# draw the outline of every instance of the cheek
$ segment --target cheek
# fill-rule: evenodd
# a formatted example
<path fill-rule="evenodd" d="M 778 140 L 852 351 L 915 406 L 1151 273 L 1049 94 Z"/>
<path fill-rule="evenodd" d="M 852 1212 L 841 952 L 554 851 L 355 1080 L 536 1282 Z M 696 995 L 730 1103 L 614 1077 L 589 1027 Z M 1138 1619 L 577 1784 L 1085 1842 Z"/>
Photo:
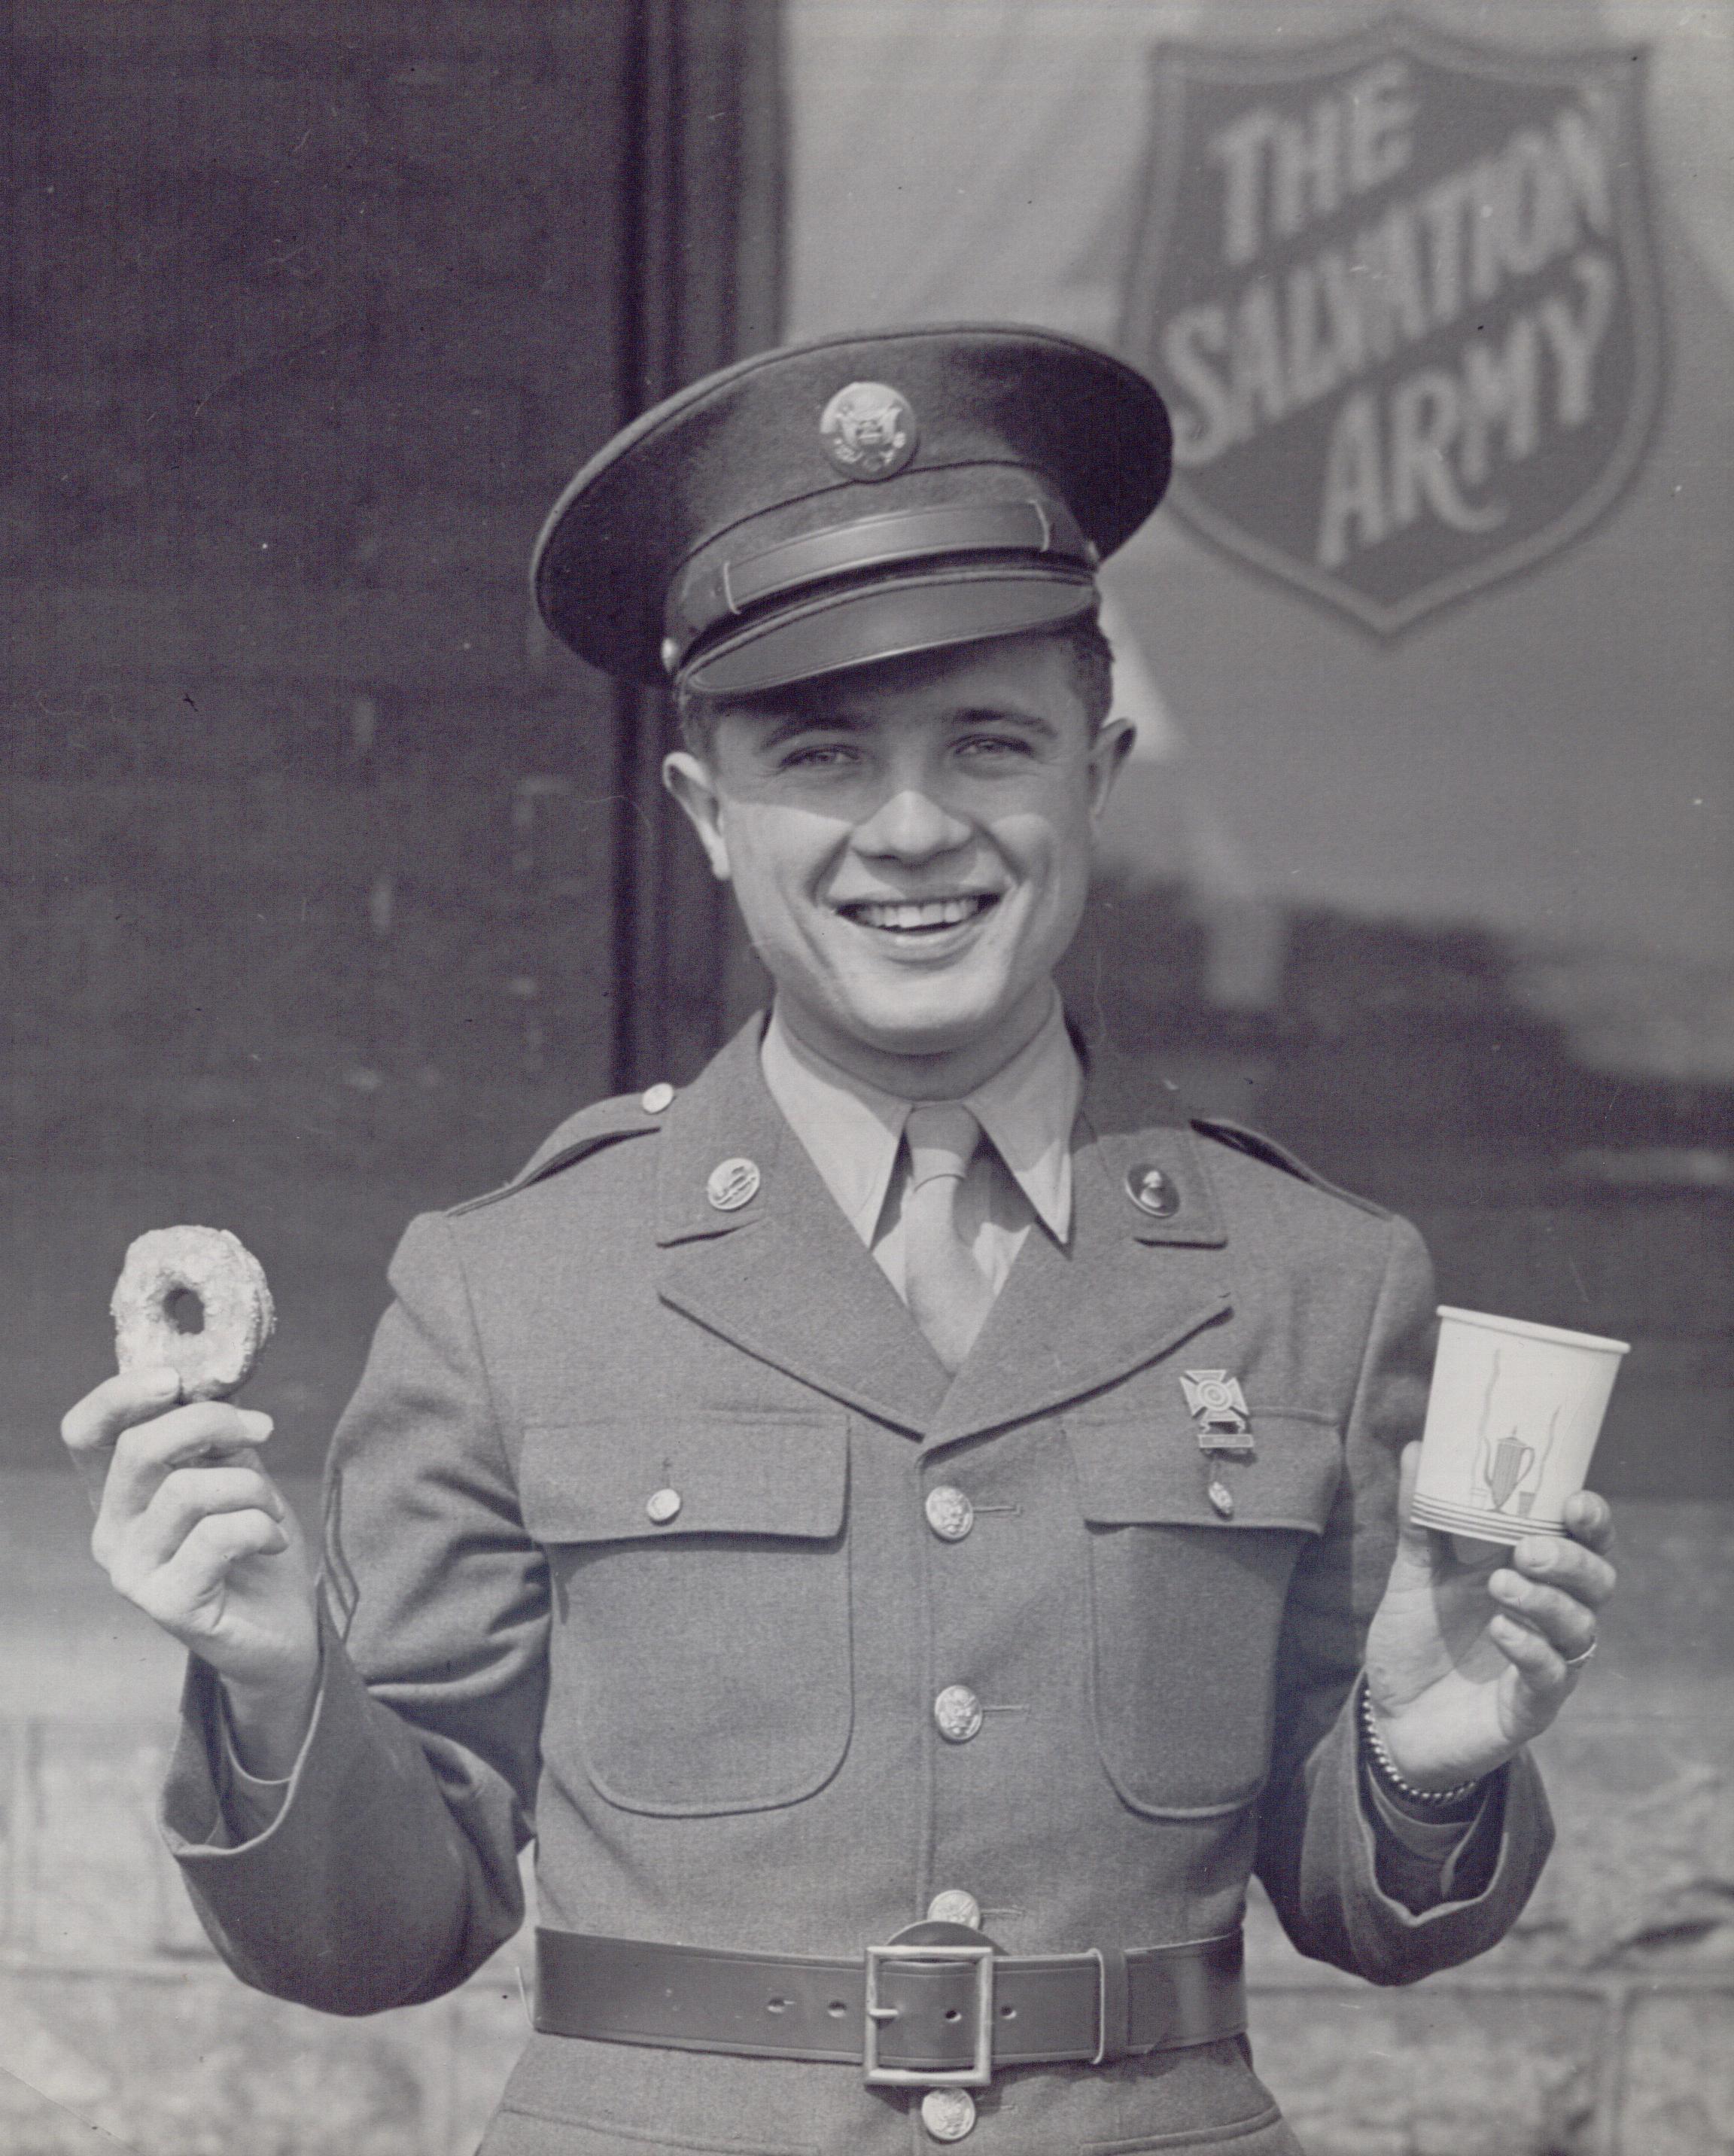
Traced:
<path fill-rule="evenodd" d="M 1038 911 L 1070 911 L 1087 889 L 1090 866 L 1088 817 L 1071 816 L 1044 809 L 998 820 L 994 828 L 996 844 L 1020 880 L 1029 887 Z"/>
<path fill-rule="evenodd" d="M 1023 888 L 1023 901 L 1018 913 L 1015 943 L 1006 959 L 1018 975 L 1049 969 L 1058 963 L 1076 933 L 1089 895 L 1091 861 L 1086 828 L 1075 829 L 1044 815 L 1020 820 L 1018 828 L 1003 831 L 1000 848 Z"/>
<path fill-rule="evenodd" d="M 849 827 L 837 819 L 784 806 L 729 803 L 721 820 L 738 901 L 751 926 L 768 925 L 772 920 L 784 920 L 813 902 Z"/>

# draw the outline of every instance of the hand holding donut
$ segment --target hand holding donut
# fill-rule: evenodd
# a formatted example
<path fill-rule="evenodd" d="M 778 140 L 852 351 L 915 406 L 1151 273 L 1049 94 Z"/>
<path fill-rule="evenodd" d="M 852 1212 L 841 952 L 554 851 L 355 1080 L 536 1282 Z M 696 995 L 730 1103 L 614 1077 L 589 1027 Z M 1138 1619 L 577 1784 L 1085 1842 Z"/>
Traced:
<path fill-rule="evenodd" d="M 193 1387 L 172 1363 L 172 1340 L 154 1363 L 128 1355 L 123 1335 L 121 1373 L 94 1388 L 63 1419 L 62 1434 L 96 1513 L 92 1553 L 119 1592 L 221 1675 L 244 1766 L 267 1779 L 287 1774 L 305 1733 L 317 1685 L 319 1651 L 312 1568 L 295 1515 L 261 1466 L 259 1450 L 270 1436 L 270 1417 L 213 1398 L 185 1398 Z M 256 1307 L 242 1321 L 252 1329 L 242 1352 L 210 1322 L 225 1308 L 208 1282 L 156 1280 L 161 1298 L 189 1286 L 206 1305 L 206 1330 L 183 1336 L 198 1348 L 204 1374 L 192 1380 L 209 1393 L 213 1368 L 229 1385 L 241 1382 L 267 1329 Z M 244 1250 L 264 1300 L 264 1276 Z M 126 1298 L 116 1290 L 116 1317 Z"/>

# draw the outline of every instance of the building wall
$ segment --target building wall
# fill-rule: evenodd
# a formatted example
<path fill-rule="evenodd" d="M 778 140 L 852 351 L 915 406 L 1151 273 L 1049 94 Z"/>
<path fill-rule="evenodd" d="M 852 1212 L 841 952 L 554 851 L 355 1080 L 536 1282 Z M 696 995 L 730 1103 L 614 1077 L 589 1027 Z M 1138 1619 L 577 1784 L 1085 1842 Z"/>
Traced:
<path fill-rule="evenodd" d="M 531 542 L 556 488 L 626 413 L 622 261 L 631 205 L 622 186 L 635 14 L 626 1 L 442 6 L 24 1 L 7 21 L 11 407 L 0 572 L 8 661 L 0 750 L 0 911 L 5 942 L 3 1239 L 0 1242 L 0 1460 L 49 1460 L 59 1409 L 106 1365 L 106 1293 L 131 1235 L 179 1219 L 233 1227 L 265 1261 L 284 1322 L 257 1399 L 279 1415 L 289 1464 L 315 1467 L 383 1297 L 382 1262 L 406 1216 L 499 1181 L 563 1112 L 610 1087 L 613 701 L 532 626 L 524 578 Z"/>

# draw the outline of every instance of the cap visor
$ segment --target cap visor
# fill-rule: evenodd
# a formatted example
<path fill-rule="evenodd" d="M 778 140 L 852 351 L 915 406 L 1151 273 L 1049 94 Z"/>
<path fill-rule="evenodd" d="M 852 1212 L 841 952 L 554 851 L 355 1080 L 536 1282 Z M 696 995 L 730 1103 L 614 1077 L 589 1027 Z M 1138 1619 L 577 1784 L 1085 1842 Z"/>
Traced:
<path fill-rule="evenodd" d="M 1070 575 L 1001 569 L 962 572 L 828 594 L 714 644 L 680 672 L 683 685 L 707 696 L 738 696 L 779 688 L 866 664 L 1062 624 L 1094 612 L 1100 598 L 1093 579 L 1082 572 Z"/>

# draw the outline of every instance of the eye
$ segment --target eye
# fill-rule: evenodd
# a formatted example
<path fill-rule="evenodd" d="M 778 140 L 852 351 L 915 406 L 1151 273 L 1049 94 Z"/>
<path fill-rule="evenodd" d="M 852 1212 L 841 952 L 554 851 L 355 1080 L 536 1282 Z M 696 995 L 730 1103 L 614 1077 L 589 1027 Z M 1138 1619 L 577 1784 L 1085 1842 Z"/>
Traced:
<path fill-rule="evenodd" d="M 965 737 L 956 744 L 954 754 L 971 761 L 992 761 L 1028 757 L 1032 753 L 1029 742 L 1016 735 L 980 734 Z"/>
<path fill-rule="evenodd" d="M 827 771 L 844 767 L 858 760 L 859 752 L 852 744 L 842 742 L 800 744 L 786 751 L 777 759 L 778 770 Z"/>

